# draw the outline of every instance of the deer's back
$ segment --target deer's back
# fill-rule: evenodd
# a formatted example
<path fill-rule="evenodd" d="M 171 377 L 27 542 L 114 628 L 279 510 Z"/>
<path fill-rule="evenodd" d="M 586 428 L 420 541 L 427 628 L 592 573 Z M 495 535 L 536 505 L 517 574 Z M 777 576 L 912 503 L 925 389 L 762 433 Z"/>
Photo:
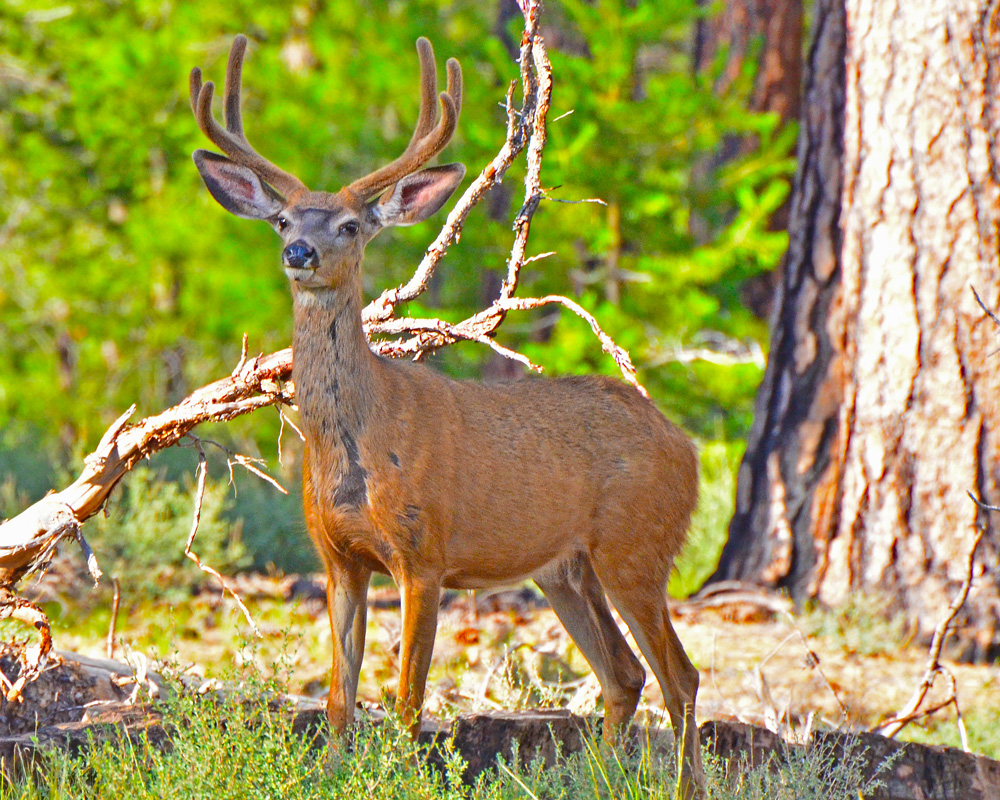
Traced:
<path fill-rule="evenodd" d="M 452 381 L 422 367 L 399 365 L 402 369 L 390 378 L 380 413 L 390 423 L 379 427 L 378 436 L 365 437 L 366 460 L 377 460 L 380 450 L 391 453 L 383 497 L 387 510 L 379 515 L 381 520 L 410 522 L 420 536 L 440 537 L 437 546 L 455 576 L 454 585 L 482 584 L 530 574 L 545 562 L 556 561 L 575 550 L 606 546 L 608 538 L 639 556 L 667 565 L 681 546 L 697 496 L 697 461 L 692 441 L 634 389 L 612 379 L 598 376 L 528 379 L 507 383 L 485 384 Z"/>

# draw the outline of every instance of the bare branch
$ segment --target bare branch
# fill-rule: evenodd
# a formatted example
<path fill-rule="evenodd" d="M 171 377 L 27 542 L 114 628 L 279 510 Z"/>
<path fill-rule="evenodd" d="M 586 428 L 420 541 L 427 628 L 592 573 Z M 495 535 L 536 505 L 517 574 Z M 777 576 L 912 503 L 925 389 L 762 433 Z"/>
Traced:
<path fill-rule="evenodd" d="M 958 713 L 958 707 L 954 676 L 940 663 L 940 654 L 951 624 L 967 599 L 974 577 L 974 566 L 976 552 L 985 532 L 985 525 L 978 528 L 969 552 L 965 576 L 959 592 L 953 600 L 944 616 L 935 629 L 929 650 L 929 657 L 920 683 L 905 708 L 888 720 L 876 726 L 871 730 L 892 738 L 907 725 L 917 719 L 925 717 L 953 703 Z M 922 710 L 921 706 L 939 674 L 947 674 L 951 683 L 951 691 L 944 701 Z M 1000 510 L 986 505 L 970 493 L 976 505 L 989 510 Z M 960 723 L 960 733 L 964 728 L 964 723 Z"/>
<path fill-rule="evenodd" d="M 116 577 L 112 581 L 114 591 L 111 616 L 109 623 L 109 628 L 106 641 L 106 657 L 111 660 L 114 655 L 117 620 L 120 606 L 120 586 Z"/>
<path fill-rule="evenodd" d="M 378 342 L 374 347 L 383 355 L 420 357 L 436 349 L 461 340 L 482 342 L 497 352 L 536 370 L 541 370 L 521 354 L 496 343 L 494 336 L 509 310 L 528 310 L 554 303 L 563 305 L 588 322 L 600 340 L 604 351 L 614 358 L 626 380 L 645 396 L 649 393 L 639 384 L 629 355 L 601 330 L 593 316 L 572 300 L 558 296 L 518 300 L 514 298 L 524 265 L 552 254 L 526 255 L 531 221 L 541 201 L 549 198 L 541 183 L 542 154 L 546 141 L 546 123 L 551 101 L 552 84 L 551 67 L 539 28 L 539 5 L 533 0 L 522 0 L 519 4 L 525 19 L 525 30 L 521 40 L 520 63 L 523 102 L 519 112 L 513 106 L 514 83 L 509 86 L 506 99 L 507 137 L 499 153 L 483 170 L 455 206 L 435 242 L 431 245 L 411 280 L 403 286 L 385 292 L 364 310 L 363 317 L 369 337 L 411 335 L 408 339 Z M 395 318 L 395 307 L 418 296 L 426 289 L 431 275 L 451 243 L 458 241 L 465 218 L 488 190 L 499 184 L 514 158 L 527 148 L 524 200 L 513 222 L 515 236 L 507 263 L 507 273 L 497 298 L 491 305 L 459 323 L 451 323 L 438 319 Z M 572 202 L 601 202 L 595 198 Z"/>
<path fill-rule="evenodd" d="M 283 487 L 279 482 L 259 468 L 253 462 L 262 460 L 258 459 L 253 459 L 237 453 L 232 456 L 232 461 L 238 464 L 248 471 L 256 475 L 263 480 L 273 486 L 280 492 L 285 495 L 289 494 L 288 490 Z"/>
<path fill-rule="evenodd" d="M 261 635 L 248 609 L 236 591 L 218 571 L 202 562 L 198 555 L 191 550 L 199 527 L 206 485 L 207 473 L 207 459 L 200 441 L 196 441 L 195 445 L 198 452 L 199 460 L 197 471 L 197 482 L 195 502 L 192 518 L 192 526 L 184 550 L 184 555 L 192 561 L 199 569 L 215 578 L 223 588 L 224 592 L 228 591 L 234 599 L 254 633 L 260 639 Z"/>
<path fill-rule="evenodd" d="M 990 318 L 994 323 L 1000 326 L 1000 317 L 998 317 L 996 313 L 987 307 L 974 287 L 970 287 L 973 294 L 978 304 L 981 308 Z"/>
<path fill-rule="evenodd" d="M 458 241 L 464 221 L 471 211 L 491 189 L 500 184 L 505 174 L 525 145 L 525 140 L 513 106 L 513 95 L 516 83 L 509 84 L 506 101 L 508 119 L 506 140 L 498 153 L 466 190 L 447 217 L 445 224 L 433 243 L 429 246 L 415 273 L 405 285 L 385 291 L 364 309 L 362 316 L 366 324 L 387 320 L 391 318 L 397 305 L 414 299 L 425 291 L 434 270 L 450 246 Z"/>
<path fill-rule="evenodd" d="M 241 372 L 247 361 L 248 353 L 248 335 L 245 331 L 243 334 L 240 360 L 231 374 L 234 378 Z"/>
<path fill-rule="evenodd" d="M 572 200 L 552 197 L 546 193 L 542 197 L 547 201 L 570 205 L 579 204 L 595 204 L 607 207 L 607 202 L 600 198 L 584 198 Z"/>
<path fill-rule="evenodd" d="M 76 529 L 76 539 L 85 557 L 89 573 L 93 579 L 95 587 L 99 584 L 99 580 L 103 573 L 100 569 L 98 563 L 96 556 L 83 534 L 79 525 Z"/>
<path fill-rule="evenodd" d="M 541 298 L 511 298 L 500 302 L 505 308 L 523 310 L 536 308 L 551 304 L 558 304 L 567 308 L 587 322 L 601 343 L 603 350 L 611 356 L 620 369 L 625 380 L 635 387 L 639 393 L 648 398 L 650 394 L 639 382 L 636 376 L 636 372 L 628 352 L 616 344 L 613 340 L 600 326 L 595 317 L 574 301 L 559 295 L 549 295 Z"/>
<path fill-rule="evenodd" d="M 4 696 L 9 703 L 20 699 L 22 688 L 40 674 L 44 667 L 52 644 L 49 620 L 43 611 L 31 602 L 16 596 L 7 587 L 0 587 L 0 619 L 15 619 L 36 630 L 39 635 L 39 641 L 34 645 L 24 648 L 20 656 L 21 663 L 20 676 L 12 683 L 4 677 L 3 683 L 7 686 Z"/>

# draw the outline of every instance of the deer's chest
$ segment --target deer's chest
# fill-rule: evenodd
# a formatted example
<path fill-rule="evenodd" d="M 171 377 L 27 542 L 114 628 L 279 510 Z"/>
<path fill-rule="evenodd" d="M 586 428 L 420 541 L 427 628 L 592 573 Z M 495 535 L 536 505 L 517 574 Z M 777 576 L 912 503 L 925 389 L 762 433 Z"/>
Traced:
<path fill-rule="evenodd" d="M 349 433 L 319 447 L 307 447 L 307 460 L 309 488 L 325 533 L 324 537 L 334 549 L 370 562 L 373 569 L 392 573 L 424 552 L 433 526 L 431 505 L 406 481 L 401 457 L 390 451 L 377 455 L 370 453 L 364 439 Z"/>

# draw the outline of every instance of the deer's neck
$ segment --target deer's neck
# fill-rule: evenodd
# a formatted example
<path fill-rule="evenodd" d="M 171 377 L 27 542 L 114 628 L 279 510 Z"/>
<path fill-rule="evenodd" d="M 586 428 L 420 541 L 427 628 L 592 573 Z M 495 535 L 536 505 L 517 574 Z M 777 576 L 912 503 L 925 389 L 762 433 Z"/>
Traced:
<path fill-rule="evenodd" d="M 294 293 L 293 375 L 296 388 L 296 399 L 315 471 L 338 474 L 346 481 L 351 473 L 360 471 L 358 443 L 374 405 L 378 359 L 369 349 L 361 319 L 361 291 L 344 289 L 318 292 L 300 289 Z"/>

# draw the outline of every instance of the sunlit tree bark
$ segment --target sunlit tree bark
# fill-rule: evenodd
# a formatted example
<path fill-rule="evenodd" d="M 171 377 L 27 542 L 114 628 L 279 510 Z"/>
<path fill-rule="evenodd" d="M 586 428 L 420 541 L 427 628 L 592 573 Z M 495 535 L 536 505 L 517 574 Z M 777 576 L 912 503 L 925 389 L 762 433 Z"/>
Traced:
<path fill-rule="evenodd" d="M 1000 219 L 1000 43 L 997 0 L 886 0 L 818 0 L 808 60 L 799 151 L 800 165 L 792 200 L 789 251 L 773 320 L 770 359 L 757 400 L 755 422 L 738 478 L 736 511 L 715 579 L 741 579 L 787 589 L 796 600 L 839 604 L 858 591 L 887 599 L 927 634 L 963 579 L 963 565 L 976 525 L 987 526 L 965 615 L 966 657 L 994 656 L 998 646 L 1000 517 L 981 513 L 965 493 L 972 491 L 995 505 L 1000 498 L 1000 331 L 975 301 L 973 287 L 990 309 L 1000 306 L 998 226 Z"/>

